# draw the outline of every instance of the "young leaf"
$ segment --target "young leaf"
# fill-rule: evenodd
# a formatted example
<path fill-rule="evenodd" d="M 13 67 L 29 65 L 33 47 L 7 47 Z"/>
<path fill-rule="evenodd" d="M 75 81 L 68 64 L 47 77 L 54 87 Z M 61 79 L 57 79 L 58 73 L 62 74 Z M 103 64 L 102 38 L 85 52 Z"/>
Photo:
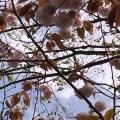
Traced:
<path fill-rule="evenodd" d="M 49 41 L 48 43 L 47 41 L 46 46 L 49 52 L 55 52 L 53 48 L 52 47 L 51 43 Z"/>
<path fill-rule="evenodd" d="M 115 22 L 117 27 L 120 26 L 120 5 L 119 5 L 116 10 Z"/>
<path fill-rule="evenodd" d="M 22 91 L 22 93 L 24 96 L 24 102 L 26 106 L 29 106 L 30 104 L 30 99 L 26 91 Z"/>
<path fill-rule="evenodd" d="M 55 40 L 56 43 L 59 48 L 59 49 L 64 50 L 65 48 L 65 47 L 61 41 L 59 40 Z"/>
<path fill-rule="evenodd" d="M 11 107 L 7 99 L 6 102 L 5 102 L 7 107 L 10 108 Z"/>
<path fill-rule="evenodd" d="M 61 40 L 62 38 L 59 34 L 55 33 L 54 32 L 51 36 L 51 39 L 54 40 Z"/>
<path fill-rule="evenodd" d="M 24 15 L 24 19 L 29 23 L 30 19 L 29 12 Z"/>
<path fill-rule="evenodd" d="M 20 98 L 16 95 L 13 95 L 11 99 L 11 104 L 13 104 L 13 106 L 19 103 L 20 102 Z"/>
<path fill-rule="evenodd" d="M 28 85 L 24 85 L 23 88 L 25 91 L 31 90 L 32 88 L 31 84 L 26 84 Z"/>
<path fill-rule="evenodd" d="M 77 32 L 78 36 L 82 39 L 84 39 L 84 37 L 85 31 L 83 27 L 81 28 L 77 28 Z"/>
<path fill-rule="evenodd" d="M 22 120 L 23 116 L 23 114 L 18 110 L 15 111 L 19 120 Z"/>
<path fill-rule="evenodd" d="M 108 18 L 108 23 L 110 26 L 110 28 L 112 28 L 115 21 L 116 12 L 117 8 L 117 6 L 114 6 L 109 13 Z"/>
<path fill-rule="evenodd" d="M 20 11 L 19 15 L 22 16 L 24 16 L 30 9 L 32 5 L 30 2 L 29 4 L 25 5 Z"/>
<path fill-rule="evenodd" d="M 114 109 L 111 109 L 107 111 L 104 116 L 104 120 L 111 120 L 113 117 L 114 113 Z"/>
<path fill-rule="evenodd" d="M 92 36 L 93 32 L 93 24 L 88 21 L 83 21 L 83 24 L 87 32 L 88 31 Z"/>
<path fill-rule="evenodd" d="M 42 64 L 40 66 L 41 68 L 47 71 L 48 69 L 46 65 L 46 62 L 42 62 Z"/>
<path fill-rule="evenodd" d="M 99 0 L 90 0 L 87 6 L 88 11 L 93 12 L 93 13 L 98 11 L 99 6 L 103 5 L 101 4 L 103 3 Z"/>
<path fill-rule="evenodd" d="M 79 72 L 81 69 L 81 65 L 77 62 L 75 66 L 75 70 Z"/>

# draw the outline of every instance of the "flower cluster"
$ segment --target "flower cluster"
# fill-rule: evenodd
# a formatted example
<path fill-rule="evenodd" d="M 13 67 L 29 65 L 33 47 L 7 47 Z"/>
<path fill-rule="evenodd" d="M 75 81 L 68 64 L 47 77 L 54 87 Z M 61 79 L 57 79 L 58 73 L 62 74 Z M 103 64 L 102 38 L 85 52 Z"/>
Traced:
<path fill-rule="evenodd" d="M 50 1 L 41 7 L 36 11 L 36 18 L 39 22 L 40 24 L 45 25 L 50 25 L 55 24 L 59 29 L 59 31 L 58 31 L 60 35 L 61 35 L 63 39 L 69 39 L 74 37 L 74 33 L 71 29 L 71 27 L 81 27 L 83 24 L 82 14 L 79 10 L 79 12 L 76 11 L 84 4 L 84 0 L 65 0 L 67 1 L 61 0 L 50 0 Z M 60 9 L 65 9 L 61 11 L 57 11 Z"/>
<path fill-rule="evenodd" d="M 92 95 L 94 94 L 95 90 L 94 86 L 89 83 L 86 83 L 84 86 L 79 89 L 78 89 L 84 96 L 88 98 Z M 83 99 L 82 96 L 77 93 L 76 92 L 76 96 L 80 99 Z"/>
<path fill-rule="evenodd" d="M 107 17 L 110 11 L 110 6 L 100 6 L 98 10 L 99 14 L 104 17 Z"/>
<path fill-rule="evenodd" d="M 80 9 L 84 3 L 86 1 L 82 0 L 50 0 L 52 4 L 54 4 L 57 8 L 62 9 Z"/>
<path fill-rule="evenodd" d="M 50 86 L 47 84 L 41 84 L 38 89 L 42 92 L 44 93 L 45 100 L 46 99 L 51 99 L 53 96 L 53 91 L 52 91 Z"/>
<path fill-rule="evenodd" d="M 84 119 L 89 116 L 89 114 L 85 112 L 81 112 L 77 114 L 76 118 L 77 120 Z"/>
<path fill-rule="evenodd" d="M 81 112 L 76 115 L 76 120 L 86 120 L 90 118 L 90 116 L 92 116 L 94 120 L 95 117 L 97 120 L 101 120 L 98 114 L 92 111 L 89 112 L 88 113 L 86 112 Z"/>
<path fill-rule="evenodd" d="M 26 4 L 26 2 L 23 2 L 18 4 L 14 3 L 14 6 L 17 14 L 19 15 L 20 11 Z M 7 5 L 7 9 L 9 10 L 13 10 L 13 6 L 11 1 L 9 1 Z"/>
<path fill-rule="evenodd" d="M 115 67 L 115 69 L 120 70 L 120 59 L 113 59 L 110 63 L 111 65 Z"/>
<path fill-rule="evenodd" d="M 8 62 L 8 64 L 10 67 L 16 68 L 19 65 L 20 61 L 19 60 L 22 60 L 24 58 L 24 54 L 19 50 L 13 52 L 13 55 L 8 60 L 11 60 L 10 62 Z M 13 60 L 13 61 L 12 60 Z M 17 61 L 18 60 L 18 61 Z"/>
<path fill-rule="evenodd" d="M 42 8 L 39 8 L 36 12 L 36 19 L 41 23 L 39 24 L 45 25 L 49 25 L 54 24 L 55 17 L 55 15 L 56 17 L 55 12 L 57 8 L 53 5 L 54 4 L 49 3 L 45 4 Z"/>
<path fill-rule="evenodd" d="M 104 101 L 100 100 L 95 103 L 95 108 L 100 112 L 104 111 L 106 109 L 106 105 Z"/>
<path fill-rule="evenodd" d="M 7 24 L 11 26 L 12 26 L 16 23 L 17 17 L 13 14 L 8 14 L 5 19 L 6 19 Z"/>

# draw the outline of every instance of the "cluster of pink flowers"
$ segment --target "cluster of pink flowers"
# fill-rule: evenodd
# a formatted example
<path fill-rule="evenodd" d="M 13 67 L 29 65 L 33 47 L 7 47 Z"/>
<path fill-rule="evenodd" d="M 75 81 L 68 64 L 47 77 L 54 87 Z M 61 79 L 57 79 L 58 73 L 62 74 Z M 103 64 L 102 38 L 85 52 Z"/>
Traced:
<path fill-rule="evenodd" d="M 23 52 L 21 52 L 19 49 L 18 51 L 14 51 L 13 54 L 8 60 L 11 60 L 10 62 L 8 62 L 8 65 L 11 67 L 15 68 L 18 67 L 19 64 L 21 62 L 16 60 L 22 60 L 24 58 L 24 55 Z M 13 60 L 13 61 L 12 61 Z M 15 61 L 14 61 L 15 60 Z"/>
<path fill-rule="evenodd" d="M 51 0 L 49 1 L 57 7 L 57 8 L 62 9 L 80 9 L 84 3 L 86 1 L 84 0 Z"/>
<path fill-rule="evenodd" d="M 110 11 L 110 6 L 100 6 L 98 10 L 99 14 L 104 17 L 107 17 Z"/>
<path fill-rule="evenodd" d="M 85 112 L 81 112 L 77 114 L 76 117 L 77 120 L 85 119 L 90 116 L 94 116 L 98 118 L 98 120 L 99 120 L 99 118 L 98 114 L 94 113 L 96 112 L 90 113 Z M 95 108 L 100 112 L 104 111 L 106 109 L 106 105 L 104 101 L 100 100 L 95 103 Z"/>
<path fill-rule="evenodd" d="M 44 93 L 45 100 L 46 99 L 51 99 L 53 96 L 53 91 L 52 91 L 50 86 L 47 84 L 41 84 L 38 89 L 42 92 Z"/>
<path fill-rule="evenodd" d="M 115 59 L 111 61 L 110 64 L 116 68 L 114 69 L 120 70 L 120 59 Z"/>
<path fill-rule="evenodd" d="M 95 103 L 95 108 L 100 112 L 104 111 L 106 109 L 106 105 L 104 101 L 102 100 L 100 100 Z"/>
<path fill-rule="evenodd" d="M 15 9 L 18 15 L 19 15 L 20 10 L 26 5 L 26 2 L 23 2 L 18 4 L 14 3 L 14 5 Z M 11 1 L 10 0 L 7 4 L 7 9 L 9 10 L 13 10 L 13 6 Z"/>
<path fill-rule="evenodd" d="M 90 117 L 91 116 L 95 117 L 97 120 L 101 120 L 98 114 L 94 112 L 90 113 L 85 112 L 81 112 L 76 115 L 76 120 L 88 120 Z M 94 119 L 94 118 L 93 117 L 93 119 Z"/>
<path fill-rule="evenodd" d="M 79 89 L 78 89 L 84 96 L 88 98 L 92 95 L 94 94 L 95 90 L 94 86 L 89 83 L 86 83 L 84 86 Z M 83 99 L 82 96 L 77 93 L 76 92 L 76 96 L 80 99 Z"/>
<path fill-rule="evenodd" d="M 39 22 L 40 24 L 45 25 L 50 25 L 55 24 L 59 29 L 59 33 L 63 39 L 69 39 L 74 37 L 74 33 L 71 29 L 71 27 L 81 27 L 83 23 L 82 14 L 79 10 L 79 12 L 76 11 L 84 4 L 84 0 L 64 0 L 66 1 L 62 0 L 50 0 L 50 1 L 41 7 L 36 11 L 36 18 Z M 59 9 L 62 9 L 62 11 L 59 11 Z"/>
<path fill-rule="evenodd" d="M 5 19 L 6 19 L 7 24 L 11 26 L 12 26 L 16 23 L 17 17 L 13 14 L 8 14 Z"/>
<path fill-rule="evenodd" d="M 44 57 L 42 53 L 40 52 L 39 52 L 35 55 L 35 59 L 38 60 L 44 60 Z M 39 64 L 43 63 L 41 61 L 39 62 L 34 62 L 38 64 Z"/>
<path fill-rule="evenodd" d="M 48 3 L 46 4 L 42 7 L 37 10 L 36 13 L 36 19 L 41 23 L 39 24 L 45 25 L 49 25 L 54 24 L 55 17 L 56 15 L 55 14 L 56 8 L 57 10 L 56 6 L 55 6 L 52 4 Z"/>

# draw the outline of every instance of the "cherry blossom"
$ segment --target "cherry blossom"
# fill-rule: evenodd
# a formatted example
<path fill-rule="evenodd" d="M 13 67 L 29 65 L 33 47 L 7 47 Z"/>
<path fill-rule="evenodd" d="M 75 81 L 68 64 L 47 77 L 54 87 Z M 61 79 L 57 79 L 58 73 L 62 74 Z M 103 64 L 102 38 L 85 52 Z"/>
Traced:
<path fill-rule="evenodd" d="M 95 103 L 95 108 L 99 111 L 101 112 L 105 110 L 106 109 L 106 105 L 104 101 L 100 100 Z"/>
<path fill-rule="evenodd" d="M 74 32 L 69 28 L 65 28 L 67 29 L 61 29 L 60 28 L 59 33 L 62 37 L 62 38 L 67 39 L 73 38 L 74 36 Z"/>
<path fill-rule="evenodd" d="M 89 83 L 86 83 L 84 86 L 79 89 L 78 89 L 84 96 L 88 98 L 92 95 L 94 94 L 95 90 L 94 86 Z M 79 99 L 83 99 L 82 96 L 80 96 L 77 92 L 76 95 Z"/>
<path fill-rule="evenodd" d="M 67 12 L 63 11 L 64 12 L 59 12 L 57 16 L 56 15 L 55 24 L 57 27 L 66 28 L 67 28 L 73 25 L 73 21 L 74 22 L 72 18 L 70 18 Z"/>

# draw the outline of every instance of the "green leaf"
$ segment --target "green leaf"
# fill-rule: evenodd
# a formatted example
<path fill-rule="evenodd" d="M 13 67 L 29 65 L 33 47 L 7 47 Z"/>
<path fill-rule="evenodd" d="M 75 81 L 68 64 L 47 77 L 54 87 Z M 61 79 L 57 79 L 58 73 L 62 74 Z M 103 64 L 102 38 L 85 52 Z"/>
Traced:
<path fill-rule="evenodd" d="M 104 120 L 111 120 L 113 117 L 114 113 L 114 109 L 111 109 L 107 111 L 104 116 Z"/>

